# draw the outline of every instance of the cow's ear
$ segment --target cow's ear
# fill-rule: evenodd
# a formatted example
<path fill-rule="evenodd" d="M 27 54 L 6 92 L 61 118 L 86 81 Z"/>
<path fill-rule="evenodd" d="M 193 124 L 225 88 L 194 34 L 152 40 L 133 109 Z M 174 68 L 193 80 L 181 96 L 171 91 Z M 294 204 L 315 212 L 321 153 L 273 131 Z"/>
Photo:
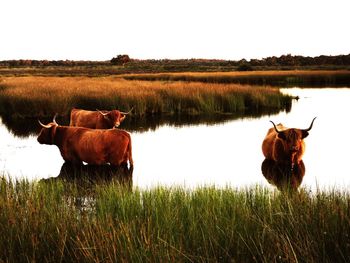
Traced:
<path fill-rule="evenodd" d="M 309 134 L 308 131 L 302 130 L 302 139 L 306 138 Z"/>
<path fill-rule="evenodd" d="M 278 138 L 283 139 L 281 140 L 286 140 L 286 136 L 284 132 L 279 132 L 278 134 Z"/>

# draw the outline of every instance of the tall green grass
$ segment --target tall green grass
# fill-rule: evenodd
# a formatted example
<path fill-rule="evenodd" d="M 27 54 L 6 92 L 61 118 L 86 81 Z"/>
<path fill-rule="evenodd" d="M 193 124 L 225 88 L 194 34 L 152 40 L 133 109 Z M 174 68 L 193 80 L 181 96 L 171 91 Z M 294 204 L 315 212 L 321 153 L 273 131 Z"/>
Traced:
<path fill-rule="evenodd" d="M 32 117 L 51 117 L 56 113 L 65 116 L 69 116 L 70 111 L 73 107 L 93 110 L 97 109 L 118 109 L 127 111 L 133 107 L 133 116 L 206 114 L 227 113 L 238 113 L 282 110 L 290 107 L 292 98 L 283 94 L 276 88 L 256 86 L 246 86 L 235 84 L 223 84 L 180 82 L 149 81 L 129 81 L 118 78 L 108 77 L 93 78 L 83 77 L 2 77 L 0 81 L 0 115 L 23 118 Z"/>
<path fill-rule="evenodd" d="M 73 184 L 55 182 L 47 184 L 23 181 L 13 183 L 2 178 L 0 185 L 0 260 L 7 262 L 245 262 L 348 262 L 350 258 L 350 196 L 348 192 L 333 191 L 319 191 L 314 195 L 304 190 L 294 194 L 285 194 L 258 187 L 243 189 L 204 187 L 193 190 L 161 187 L 146 190 L 136 189 L 128 191 L 116 183 L 97 185 L 92 189 L 82 189 Z"/>

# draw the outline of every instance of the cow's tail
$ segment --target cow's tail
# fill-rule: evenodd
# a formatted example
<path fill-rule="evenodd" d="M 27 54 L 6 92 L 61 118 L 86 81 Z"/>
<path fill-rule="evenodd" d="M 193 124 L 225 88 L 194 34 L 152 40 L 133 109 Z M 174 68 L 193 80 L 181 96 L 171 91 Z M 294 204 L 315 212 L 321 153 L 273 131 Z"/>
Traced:
<path fill-rule="evenodd" d="M 132 146 L 131 137 L 129 134 L 129 142 L 127 148 L 127 152 L 130 168 L 131 169 L 133 169 L 133 165 L 132 150 Z"/>

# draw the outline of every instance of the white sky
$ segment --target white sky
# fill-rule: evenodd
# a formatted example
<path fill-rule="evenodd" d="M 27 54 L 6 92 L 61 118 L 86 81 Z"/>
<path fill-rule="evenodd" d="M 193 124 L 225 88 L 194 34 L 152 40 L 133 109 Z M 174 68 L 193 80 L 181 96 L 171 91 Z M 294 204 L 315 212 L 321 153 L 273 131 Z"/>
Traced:
<path fill-rule="evenodd" d="M 235 60 L 257 58 L 287 54 L 309 56 L 350 54 L 350 0 L 344 0 L 175 0 L 171 1 L 163 0 L 0 0 L 0 60 L 12 59 L 85 60 L 108 60 L 119 54 L 128 54 L 131 58 L 148 59 L 210 58 Z"/>

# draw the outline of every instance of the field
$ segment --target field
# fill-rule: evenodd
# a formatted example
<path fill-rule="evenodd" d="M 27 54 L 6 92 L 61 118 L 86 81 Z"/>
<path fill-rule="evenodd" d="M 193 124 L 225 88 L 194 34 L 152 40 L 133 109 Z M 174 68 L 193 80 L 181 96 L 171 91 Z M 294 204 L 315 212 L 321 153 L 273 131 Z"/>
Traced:
<path fill-rule="evenodd" d="M 51 183 L 19 181 L 14 183 L 2 178 L 0 182 L 0 260 L 6 262 L 194 262 L 348 262 L 350 258 L 350 197 L 348 192 L 341 192 L 334 190 L 318 192 L 313 196 L 304 188 L 298 193 L 281 193 L 265 189 L 257 186 L 245 189 L 202 187 L 191 191 L 181 188 L 166 188 L 160 187 L 148 190 L 133 189 L 127 190 L 117 183 L 95 185 L 90 188 L 82 188 L 77 184 L 58 182 Z"/>
<path fill-rule="evenodd" d="M 45 77 L 30 76 L 26 77 L 0 77 L 0 115 L 18 118 L 52 117 L 56 113 L 63 116 L 68 116 L 70 111 L 73 107 L 89 109 L 119 109 L 126 111 L 133 108 L 133 116 L 158 115 L 176 115 L 227 114 L 257 112 L 262 111 L 276 111 L 290 108 L 292 97 L 281 94 L 278 89 L 267 86 L 256 86 L 233 84 L 203 83 L 195 82 L 149 81 L 127 80 L 117 77 Z"/>

